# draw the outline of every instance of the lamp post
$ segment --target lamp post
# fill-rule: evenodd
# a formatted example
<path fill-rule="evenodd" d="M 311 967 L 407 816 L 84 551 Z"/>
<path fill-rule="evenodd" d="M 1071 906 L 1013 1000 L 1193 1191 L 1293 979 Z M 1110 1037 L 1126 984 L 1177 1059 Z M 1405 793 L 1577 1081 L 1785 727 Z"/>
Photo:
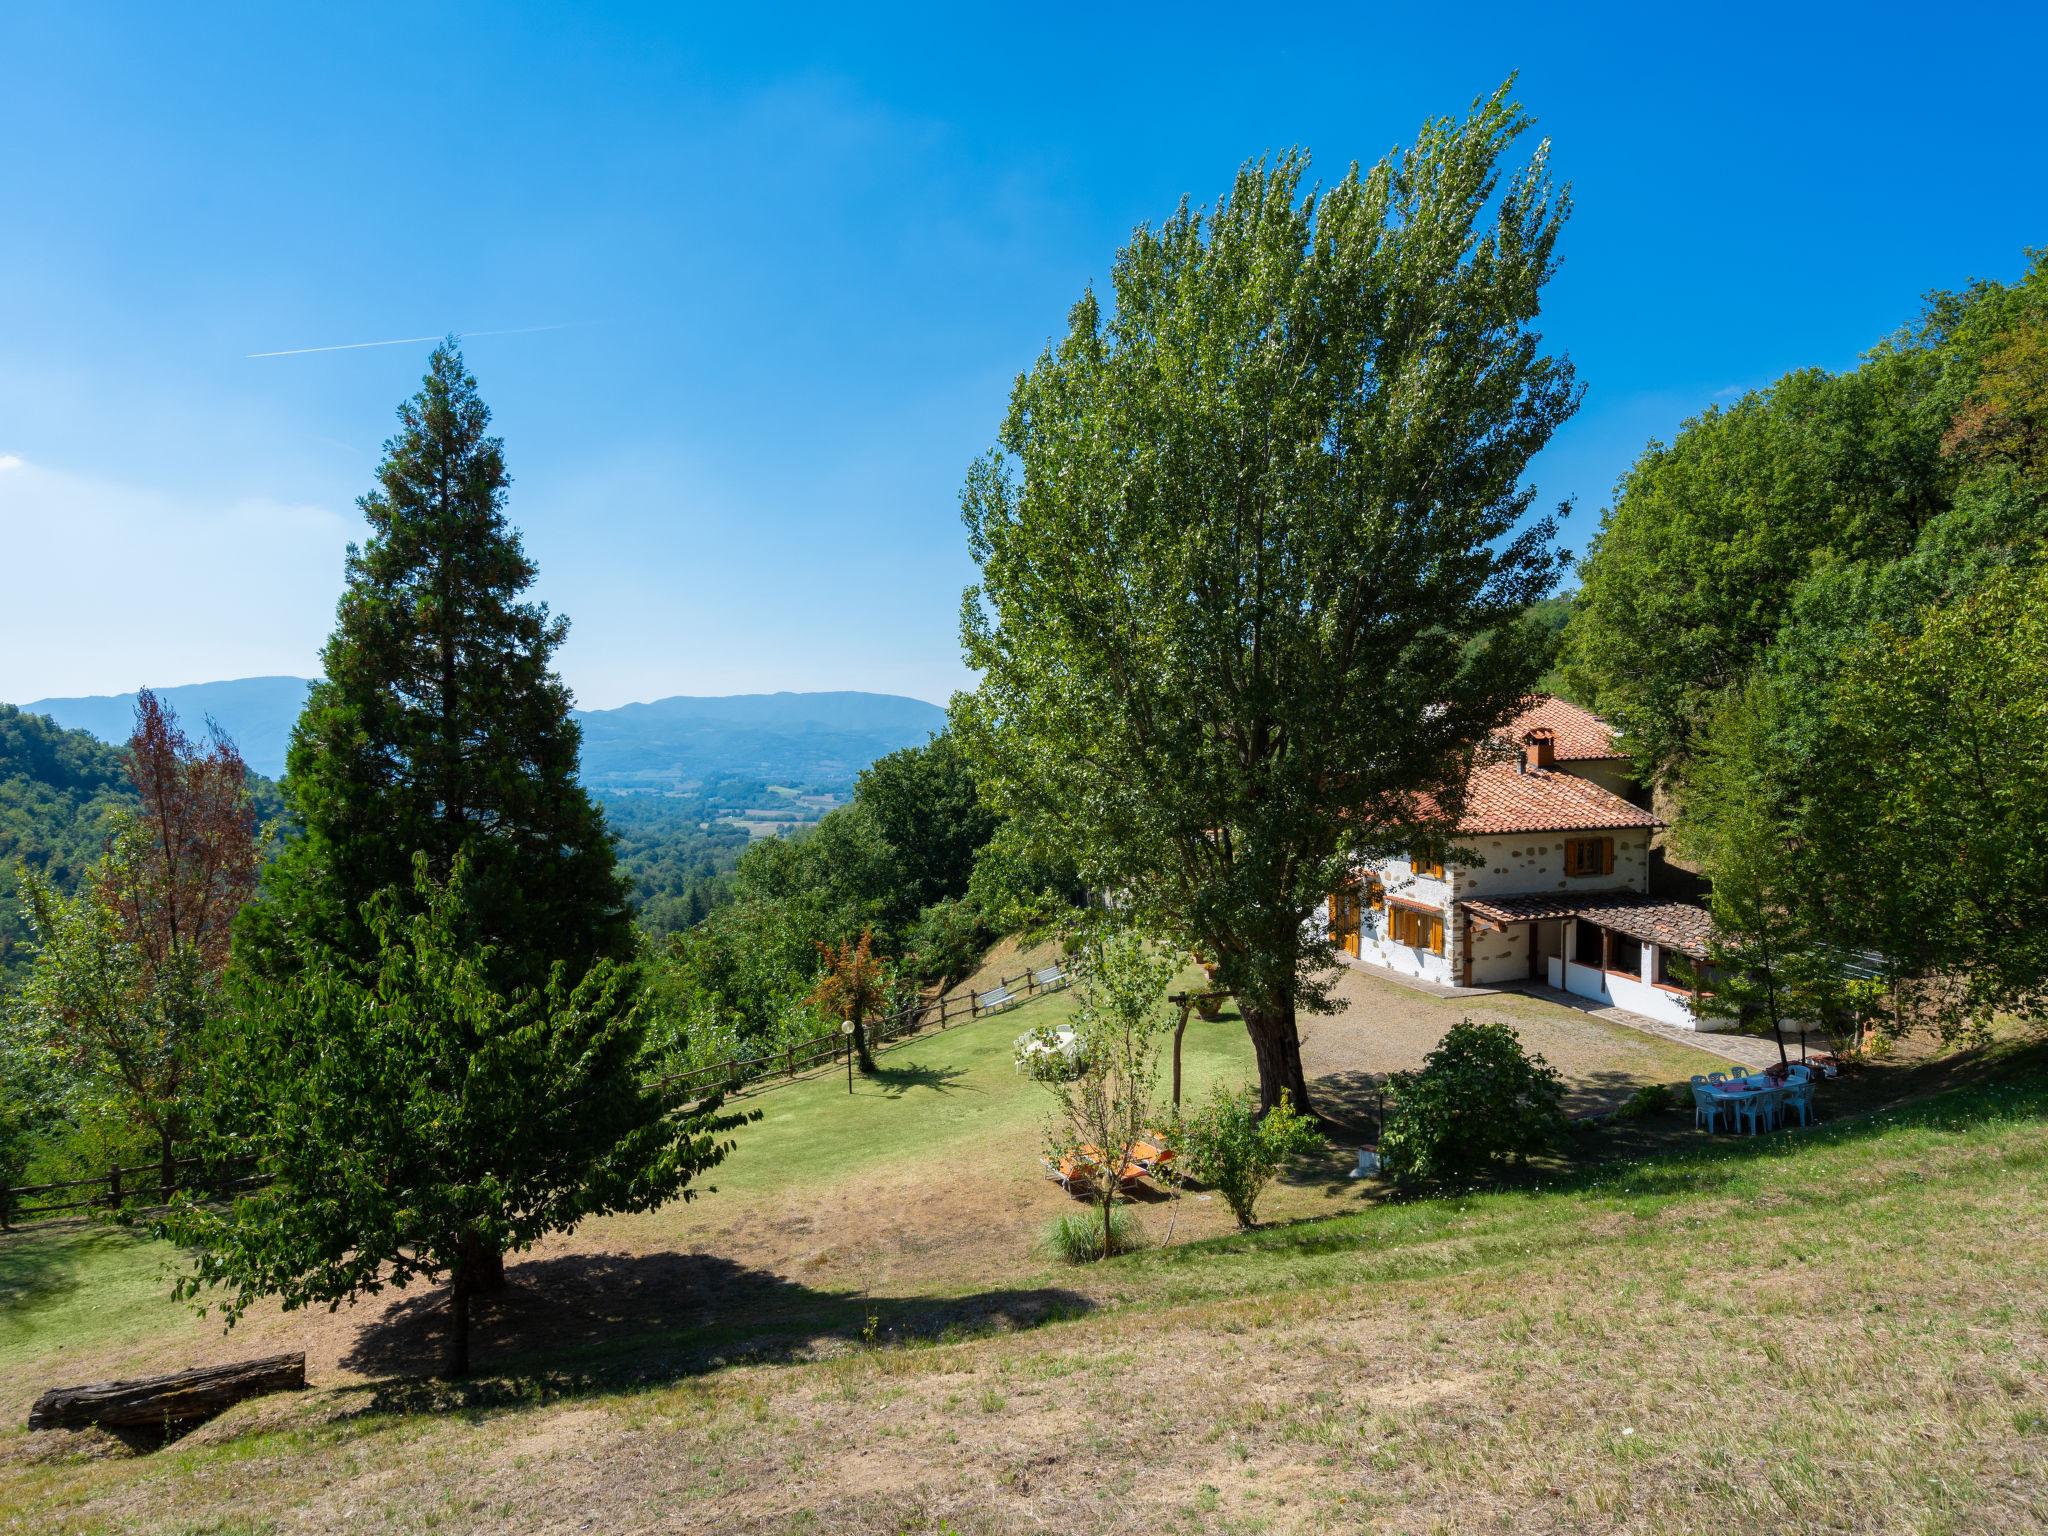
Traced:
<path fill-rule="evenodd" d="M 849 1019 L 842 1022 L 842 1034 L 845 1038 L 848 1091 L 850 1096 L 854 1093 L 853 1062 L 853 1037 L 856 1025 Z"/>

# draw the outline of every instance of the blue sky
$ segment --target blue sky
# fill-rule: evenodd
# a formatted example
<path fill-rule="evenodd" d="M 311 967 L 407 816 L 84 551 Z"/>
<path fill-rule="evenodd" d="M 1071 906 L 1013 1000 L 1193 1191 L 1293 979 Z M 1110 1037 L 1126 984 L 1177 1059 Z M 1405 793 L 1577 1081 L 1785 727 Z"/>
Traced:
<path fill-rule="evenodd" d="M 680 693 L 859 687 L 941 700 L 966 681 L 955 634 L 960 590 L 971 578 L 956 507 L 964 466 L 991 441 L 1008 389 L 1134 225 L 1215 197 L 1244 158 L 1304 144 L 1328 176 L 1405 141 L 1425 115 L 1458 111 L 1513 70 L 1578 200 L 1544 325 L 1588 383 L 1586 406 L 1533 468 L 1544 499 L 1578 499 L 1563 542 L 1581 548 L 1616 477 L 1645 443 L 1716 399 L 1805 363 L 1839 367 L 1915 312 L 1923 290 L 2018 275 L 2024 246 L 2048 242 L 2048 167 L 2036 121 L 2048 16 L 2039 6 L 1852 8 L 1269 7 L 974 11 L 508 7 L 107 7 L 10 3 L 0 20 L 0 699 L 316 669 L 362 491 L 427 344 L 253 359 L 255 352 L 482 330 L 465 347 L 509 446 L 515 519 L 542 568 L 541 595 L 574 622 L 560 665 L 586 706 Z"/>

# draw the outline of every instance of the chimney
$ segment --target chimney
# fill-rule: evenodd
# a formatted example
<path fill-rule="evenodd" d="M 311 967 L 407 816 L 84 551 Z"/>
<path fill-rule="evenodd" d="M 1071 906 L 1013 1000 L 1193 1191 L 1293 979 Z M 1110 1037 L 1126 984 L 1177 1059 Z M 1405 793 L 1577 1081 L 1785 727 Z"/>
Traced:
<path fill-rule="evenodd" d="M 1524 752 L 1521 766 L 1523 772 L 1548 771 L 1555 766 L 1555 735 L 1552 729 L 1538 727 L 1527 732 L 1524 737 Z"/>

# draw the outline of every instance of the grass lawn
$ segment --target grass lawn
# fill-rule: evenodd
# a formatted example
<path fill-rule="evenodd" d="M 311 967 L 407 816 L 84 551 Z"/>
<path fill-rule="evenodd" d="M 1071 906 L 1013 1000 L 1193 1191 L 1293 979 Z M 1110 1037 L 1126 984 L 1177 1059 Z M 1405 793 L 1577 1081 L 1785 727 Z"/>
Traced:
<path fill-rule="evenodd" d="M 1041 1093 L 1009 1070 L 1008 1041 L 1034 1019 L 1020 1012 L 906 1046 L 849 1100 L 842 1077 L 777 1089 L 705 1201 L 592 1228 L 521 1263 L 480 1347 L 488 1377 L 454 1390 L 416 1378 L 435 1348 L 436 1300 L 316 1320 L 312 1393 L 251 1403 L 150 1457 L 92 1438 L 0 1431 L 0 1530 L 884 1532 L 1618 1531 L 1963 1531 L 2048 1529 L 2048 1063 L 2040 1050 L 1878 1070 L 1839 1093 L 1829 1125 L 1754 1141 L 1691 1136 L 1682 1116 L 1579 1137 L 1579 1156 L 1629 1159 L 1553 1171 L 1539 1188 L 1387 1206 L 1313 1169 L 1275 1197 L 1274 1224 L 1237 1236 L 1183 1204 L 1176 1244 L 1078 1271 L 1042 1260 L 1027 1240 L 1058 1193 L 1013 1164 L 1035 1152 Z M 34 1388 L 110 1360 L 139 1362 L 177 1319 L 156 1281 L 163 1250 L 120 1234 L 74 1231 L 0 1241 L 0 1374 L 12 1423 Z M 1245 1072 L 1241 1029 L 1190 1026 L 1189 1081 Z M 272 1316 L 206 1357 L 258 1354 L 314 1325 Z"/>

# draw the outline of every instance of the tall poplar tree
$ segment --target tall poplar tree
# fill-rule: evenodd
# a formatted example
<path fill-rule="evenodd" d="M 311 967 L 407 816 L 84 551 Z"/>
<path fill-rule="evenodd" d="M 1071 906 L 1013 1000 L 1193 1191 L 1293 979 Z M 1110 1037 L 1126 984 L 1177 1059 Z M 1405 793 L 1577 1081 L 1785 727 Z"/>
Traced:
<path fill-rule="evenodd" d="M 1518 168 L 1502 163 L 1530 122 L 1503 87 L 1463 120 L 1426 123 L 1413 148 L 1304 196 L 1305 155 L 1247 167 L 1213 212 L 1181 210 L 1158 229 L 1141 228 L 1114 262 L 1112 308 L 1088 293 L 1072 310 L 1068 333 L 1017 381 L 997 452 L 972 469 L 963 505 L 981 581 L 965 601 L 964 647 L 981 685 L 955 703 L 955 728 L 986 794 L 1153 929 L 1199 945 L 1240 1000 L 1259 1062 L 1262 1103 L 1308 1105 L 1295 1020 L 1298 1005 L 1318 1006 L 1330 950 L 1305 926 L 1353 854 L 1429 845 L 1452 824 L 1474 749 L 1517 708 L 1544 658 L 1514 621 L 1555 579 L 1551 520 L 1533 517 L 1526 466 L 1580 398 L 1569 361 L 1544 352 L 1535 322 L 1569 199 L 1549 184 L 1546 145 Z"/>
<path fill-rule="evenodd" d="M 362 908 L 379 891 L 413 892 L 413 855 L 424 852 L 432 879 L 447 881 L 458 853 L 467 856 L 470 941 L 495 948 L 491 982 L 501 990 L 544 987 L 555 962 L 566 964 L 571 983 L 600 958 L 626 958 L 632 951 L 631 913 L 600 812 L 577 780 L 580 740 L 568 690 L 550 668 L 568 623 L 524 596 L 537 572 L 503 513 L 509 484 L 501 440 L 488 434 L 489 413 L 453 339 L 436 348 L 420 392 L 399 409 L 401 431 L 386 443 L 376 489 L 359 500 L 371 536 L 349 552 L 338 621 L 288 750 L 285 793 L 304 833 L 284 851 L 249 914 L 239 948 L 257 971 L 275 977 L 297 969 L 306 944 L 372 965 L 378 947 Z"/>

